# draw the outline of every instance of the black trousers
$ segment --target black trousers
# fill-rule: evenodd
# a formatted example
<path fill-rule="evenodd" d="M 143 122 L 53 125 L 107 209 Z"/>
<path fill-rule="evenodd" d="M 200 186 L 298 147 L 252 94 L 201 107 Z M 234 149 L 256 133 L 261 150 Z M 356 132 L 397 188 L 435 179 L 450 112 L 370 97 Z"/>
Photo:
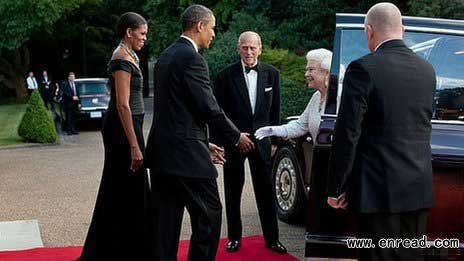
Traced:
<path fill-rule="evenodd" d="M 65 107 L 65 111 L 66 131 L 69 132 L 75 132 L 76 130 L 75 125 L 77 114 L 78 108 L 78 104 L 74 102 L 69 102 L 69 103 L 64 105 Z"/>
<path fill-rule="evenodd" d="M 359 260 L 362 261 L 366 260 L 373 261 L 382 260 L 389 261 L 393 260 L 398 261 L 415 261 L 424 260 L 420 249 L 406 248 L 380 248 L 378 243 L 379 239 L 385 239 L 389 238 L 398 239 L 417 239 L 422 238 L 425 232 L 427 222 L 428 210 L 423 209 L 414 211 L 399 213 L 381 213 L 359 214 L 358 221 L 358 238 L 371 238 L 376 247 L 368 249 L 360 249 L 359 254 L 360 252 Z"/>
<path fill-rule="evenodd" d="M 272 188 L 271 165 L 270 160 L 263 160 L 258 151 L 254 150 L 247 154 L 242 154 L 235 152 L 226 155 L 227 160 L 224 166 L 224 186 L 226 210 L 228 234 L 229 240 L 240 240 L 242 233 L 241 208 L 241 199 L 245 178 L 245 172 L 244 163 L 246 158 L 248 157 L 251 173 L 252 181 L 260 220 L 264 238 L 267 243 L 272 243 L 278 240 L 278 228 L 274 197 Z"/>
<path fill-rule="evenodd" d="M 158 219 L 157 232 L 157 251 L 161 261 L 166 261 L 177 260 L 177 254 L 182 221 L 185 207 L 190 214 L 192 232 L 188 256 L 188 260 L 193 261 L 211 261 L 215 260 L 221 231 L 221 220 L 222 206 L 220 201 L 216 179 L 209 179 L 191 178 L 159 174 L 153 174 L 152 181 L 157 184 L 155 192 L 156 196 Z"/>

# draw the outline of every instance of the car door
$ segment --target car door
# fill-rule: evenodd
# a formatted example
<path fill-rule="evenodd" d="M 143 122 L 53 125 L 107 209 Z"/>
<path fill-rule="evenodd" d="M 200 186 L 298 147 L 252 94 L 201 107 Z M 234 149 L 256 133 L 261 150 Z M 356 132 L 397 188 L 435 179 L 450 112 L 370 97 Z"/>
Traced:
<path fill-rule="evenodd" d="M 428 239 L 439 238 L 458 238 L 464 242 L 464 56 L 464 32 L 455 30 L 442 30 L 438 28 L 420 28 L 411 25 L 405 33 L 404 42 L 417 54 L 430 61 L 436 70 L 437 76 L 437 88 L 434 106 L 434 114 L 431 144 L 433 156 L 435 207 L 431 210 L 427 230 Z M 368 53 L 364 37 L 363 24 L 357 15 L 352 22 L 341 22 L 338 16 L 337 26 L 335 34 L 330 84 L 326 110 L 323 116 L 317 138 L 318 145 L 314 147 L 313 166 L 307 210 L 308 216 L 306 222 L 306 257 L 332 257 L 355 258 L 356 250 L 346 248 L 346 239 L 354 237 L 356 229 L 354 215 L 347 211 L 331 209 L 326 202 L 326 188 L 327 174 L 331 143 L 342 92 L 342 87 L 345 69 L 350 62 Z M 448 251 L 439 255 L 454 255 Z"/>

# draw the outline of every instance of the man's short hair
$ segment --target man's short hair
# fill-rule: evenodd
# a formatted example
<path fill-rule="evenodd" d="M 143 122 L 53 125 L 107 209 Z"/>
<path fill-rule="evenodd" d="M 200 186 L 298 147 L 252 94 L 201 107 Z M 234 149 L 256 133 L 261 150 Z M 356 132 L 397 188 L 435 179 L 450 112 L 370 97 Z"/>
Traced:
<path fill-rule="evenodd" d="M 244 38 L 251 36 L 251 35 L 255 36 L 258 42 L 259 47 L 262 48 L 262 43 L 260 35 L 258 33 L 251 31 L 248 31 L 241 33 L 238 39 L 237 46 L 240 46 Z"/>
<path fill-rule="evenodd" d="M 196 26 L 200 21 L 204 23 L 211 21 L 211 17 L 215 15 L 214 14 L 211 10 L 206 7 L 202 5 L 195 4 L 190 6 L 183 12 L 181 17 L 182 21 L 182 29 L 184 32 L 189 30 Z"/>

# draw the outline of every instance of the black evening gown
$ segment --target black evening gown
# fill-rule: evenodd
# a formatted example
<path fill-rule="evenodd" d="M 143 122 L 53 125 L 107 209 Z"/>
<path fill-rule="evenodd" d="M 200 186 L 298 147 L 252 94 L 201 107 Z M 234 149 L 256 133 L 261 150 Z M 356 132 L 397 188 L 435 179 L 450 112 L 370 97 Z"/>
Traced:
<path fill-rule="evenodd" d="M 123 70 L 131 73 L 130 100 L 134 129 L 141 152 L 145 150 L 143 134 L 143 117 L 142 74 L 137 66 L 125 60 L 111 60 L 108 66 L 109 79 L 108 83 L 111 90 L 111 98 L 108 110 L 103 124 L 102 131 L 105 155 L 103 172 L 91 223 L 79 261 L 130 260 L 154 260 L 155 251 L 154 236 L 154 229 L 151 210 L 152 205 L 149 201 L 149 183 L 146 169 L 142 168 L 135 173 L 130 170 L 131 158 L 130 147 L 120 121 L 116 108 L 114 79 L 112 73 L 117 70 Z"/>

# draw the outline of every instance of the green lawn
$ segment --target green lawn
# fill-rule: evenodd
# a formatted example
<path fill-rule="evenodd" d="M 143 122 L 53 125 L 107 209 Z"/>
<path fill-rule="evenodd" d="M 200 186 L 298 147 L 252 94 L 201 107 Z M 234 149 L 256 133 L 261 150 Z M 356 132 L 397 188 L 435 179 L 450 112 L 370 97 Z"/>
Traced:
<path fill-rule="evenodd" d="M 22 138 L 18 136 L 17 130 L 23 115 L 26 110 L 26 104 L 12 104 L 8 105 L 0 105 L 0 146 L 21 143 L 23 142 Z"/>

